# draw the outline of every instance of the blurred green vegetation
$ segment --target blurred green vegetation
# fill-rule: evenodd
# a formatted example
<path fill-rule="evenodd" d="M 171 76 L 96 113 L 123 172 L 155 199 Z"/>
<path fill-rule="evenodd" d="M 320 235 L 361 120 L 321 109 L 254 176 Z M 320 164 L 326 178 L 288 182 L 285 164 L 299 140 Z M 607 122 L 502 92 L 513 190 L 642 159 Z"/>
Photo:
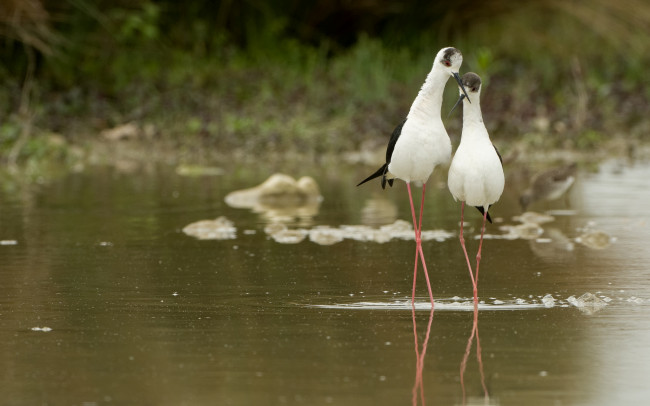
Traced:
<path fill-rule="evenodd" d="M 612 138 L 647 140 L 650 90 L 644 79 L 650 60 L 650 3 L 641 0 L 593 1 L 527 0 L 517 2 L 464 0 L 452 4 L 421 1 L 314 2 L 269 0 L 176 2 L 169 0 L 70 0 L 59 2 L 44 0 L 5 0 L 0 6 L 0 159 L 10 165 L 65 155 L 65 146 L 105 140 L 103 131 L 131 123 L 139 130 L 128 137 L 140 139 L 148 151 L 161 145 L 183 151 L 210 151 L 214 156 L 231 157 L 234 152 L 257 159 L 260 154 L 294 152 L 316 155 L 354 150 L 368 140 L 382 146 L 395 125 L 405 115 L 439 48 L 450 44 L 462 50 L 465 60 L 462 71 L 475 71 L 484 78 L 482 108 L 490 131 L 503 144 L 527 143 L 537 148 L 593 149 Z M 459 133 L 460 115 L 446 120 L 449 130 Z M 456 90 L 449 86 L 446 104 L 452 105 Z"/>

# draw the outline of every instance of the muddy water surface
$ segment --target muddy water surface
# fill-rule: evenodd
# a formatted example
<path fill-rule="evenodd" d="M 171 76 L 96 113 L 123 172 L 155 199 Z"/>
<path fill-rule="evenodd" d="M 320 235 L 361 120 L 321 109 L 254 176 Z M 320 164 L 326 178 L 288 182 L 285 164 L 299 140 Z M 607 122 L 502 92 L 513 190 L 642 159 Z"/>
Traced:
<path fill-rule="evenodd" d="M 234 171 L 214 176 L 183 176 L 168 168 L 126 172 L 98 167 L 37 187 L 4 189 L 0 194 L 0 365 L 0 404 L 284 405 L 388 405 L 420 403 L 423 395 L 428 404 L 553 405 L 644 404 L 650 397 L 647 381 L 650 371 L 650 216 L 644 203 L 650 201 L 649 165 L 611 162 L 593 172 L 581 171 L 566 200 L 534 204 L 530 209 L 553 217 L 528 234 L 512 235 L 514 227 L 521 225 L 517 195 L 521 188 L 514 182 L 492 212 L 496 222 L 488 228 L 481 265 L 480 304 L 476 319 L 468 301 L 472 288 L 457 237 L 460 210 L 439 178 L 430 180 L 423 228 L 433 233 L 423 244 L 437 305 L 431 318 L 424 281 L 420 273 L 415 311 L 410 303 L 415 243 L 398 227 L 407 227 L 411 216 L 403 183 L 383 192 L 377 183 L 353 187 L 366 172 L 357 167 L 335 177 L 313 168 L 293 175 L 314 175 L 324 199 L 314 207 L 282 213 L 229 207 L 223 199 L 229 192 L 261 183 L 269 174 Z M 211 240 L 200 240 L 182 233 L 187 224 L 224 215 L 236 231 Z M 300 243 L 274 239 L 264 229 L 276 222 L 304 234 Z M 323 245 L 309 233 L 320 226 L 346 231 L 339 241 Z M 480 216 L 472 211 L 466 233 L 470 252 L 475 253 Z M 597 304 L 575 302 L 587 292 L 597 299 Z M 397 230 L 369 231 L 396 224 Z"/>

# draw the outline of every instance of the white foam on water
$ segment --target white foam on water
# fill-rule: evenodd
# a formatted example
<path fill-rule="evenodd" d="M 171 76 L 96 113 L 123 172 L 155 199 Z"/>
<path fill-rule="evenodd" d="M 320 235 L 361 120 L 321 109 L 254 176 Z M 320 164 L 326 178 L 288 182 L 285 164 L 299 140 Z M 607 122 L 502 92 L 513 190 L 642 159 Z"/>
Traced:
<path fill-rule="evenodd" d="M 367 301 L 347 303 L 324 304 L 308 305 L 312 307 L 327 309 L 356 310 L 412 310 L 411 300 L 396 300 L 394 301 Z M 490 299 L 487 301 L 479 301 L 478 310 L 488 311 L 515 310 L 530 310 L 543 309 L 547 307 L 542 303 L 534 303 L 521 299 L 510 299 L 506 300 Z M 473 299 L 469 298 L 462 298 L 454 297 L 450 298 L 435 299 L 435 310 L 444 311 L 474 311 Z M 431 310 L 431 305 L 428 300 L 415 301 L 415 310 Z"/>

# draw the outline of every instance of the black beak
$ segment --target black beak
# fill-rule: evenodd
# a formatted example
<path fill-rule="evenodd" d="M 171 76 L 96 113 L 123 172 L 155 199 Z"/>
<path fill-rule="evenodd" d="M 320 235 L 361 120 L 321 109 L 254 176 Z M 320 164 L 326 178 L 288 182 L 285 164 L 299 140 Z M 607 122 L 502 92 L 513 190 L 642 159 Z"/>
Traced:
<path fill-rule="evenodd" d="M 464 94 L 465 98 L 466 96 L 468 100 L 471 104 L 471 101 L 466 91 L 458 72 L 454 72 L 456 73 L 453 73 L 453 76 L 462 90 Z"/>
<path fill-rule="evenodd" d="M 457 106 L 461 103 L 466 96 L 466 94 L 461 94 L 459 98 L 451 110 L 448 116 L 449 117 Z M 469 102 L 469 97 L 468 100 Z"/>

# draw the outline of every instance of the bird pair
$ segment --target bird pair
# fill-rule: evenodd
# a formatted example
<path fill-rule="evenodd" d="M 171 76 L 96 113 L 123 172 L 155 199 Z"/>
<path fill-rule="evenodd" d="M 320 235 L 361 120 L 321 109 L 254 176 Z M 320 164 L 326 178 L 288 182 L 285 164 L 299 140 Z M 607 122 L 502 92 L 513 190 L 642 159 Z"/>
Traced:
<path fill-rule="evenodd" d="M 425 194 L 426 182 L 437 166 L 448 164 L 451 158 L 451 143 L 441 117 L 441 110 L 444 87 L 450 76 L 458 82 L 460 98 L 452 110 L 463 102 L 463 126 L 460 144 L 449 167 L 448 186 L 455 200 L 461 200 L 460 240 L 468 265 L 473 287 L 474 303 L 478 303 L 477 288 L 478 274 L 485 223 L 491 221 L 488 208 L 500 198 L 504 187 L 504 177 L 500 155 L 491 142 L 483 121 L 480 106 L 481 78 L 473 73 L 467 73 L 461 78 L 458 73 L 463 60 L 461 52 L 451 46 L 440 50 L 435 58 L 433 66 L 412 105 L 406 119 L 397 126 L 391 135 L 386 152 L 386 162 L 375 172 L 356 186 L 381 176 L 382 189 L 388 184 L 392 187 L 395 177 L 406 182 L 414 228 L 416 245 L 412 299 L 414 303 L 418 263 L 421 258 L 431 304 L 435 304 L 421 243 L 422 218 Z M 465 203 L 477 207 L 483 216 L 483 224 L 477 257 L 476 274 L 472 271 L 463 236 L 463 220 Z M 422 192 L 419 215 L 417 220 L 410 183 L 422 186 Z"/>

